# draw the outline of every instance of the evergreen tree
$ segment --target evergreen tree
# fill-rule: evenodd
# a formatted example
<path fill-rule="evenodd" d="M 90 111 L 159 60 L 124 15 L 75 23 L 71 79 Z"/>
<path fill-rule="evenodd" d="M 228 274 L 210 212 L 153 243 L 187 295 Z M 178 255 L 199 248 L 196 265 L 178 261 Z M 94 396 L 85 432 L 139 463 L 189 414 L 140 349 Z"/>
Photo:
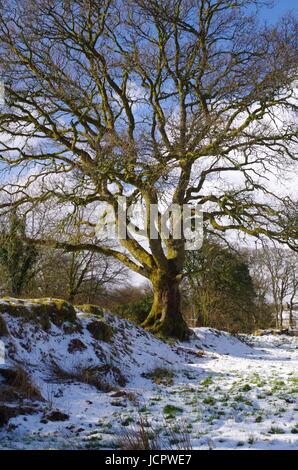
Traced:
<path fill-rule="evenodd" d="M 242 255 L 213 241 L 206 240 L 201 250 L 197 252 L 190 252 L 187 257 L 186 264 L 185 295 L 185 305 L 189 300 L 193 309 L 193 318 L 199 326 L 209 326 L 234 332 L 246 332 L 251 331 L 260 326 L 261 320 L 258 314 L 255 291 L 253 281 L 249 271 L 249 267 Z"/>
<path fill-rule="evenodd" d="M 1 228 L 0 235 L 0 263 L 5 271 L 7 276 L 8 290 L 9 294 L 15 296 L 20 296 L 34 275 L 34 267 L 37 261 L 38 253 L 36 248 L 25 241 L 26 237 L 26 221 L 24 217 L 18 216 L 16 212 L 11 214 L 7 224 Z"/>

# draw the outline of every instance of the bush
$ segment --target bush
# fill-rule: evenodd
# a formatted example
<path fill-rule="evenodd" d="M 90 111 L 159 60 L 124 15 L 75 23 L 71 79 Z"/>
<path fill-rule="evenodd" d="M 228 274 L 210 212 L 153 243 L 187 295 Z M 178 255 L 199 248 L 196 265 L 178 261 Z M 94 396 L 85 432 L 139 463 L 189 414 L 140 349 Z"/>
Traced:
<path fill-rule="evenodd" d="M 133 322 L 137 324 L 141 324 L 147 317 L 151 309 L 152 304 L 153 300 L 153 295 L 151 291 L 148 290 L 140 294 L 142 295 L 136 301 L 121 303 L 114 308 L 114 312 L 119 316 Z"/>

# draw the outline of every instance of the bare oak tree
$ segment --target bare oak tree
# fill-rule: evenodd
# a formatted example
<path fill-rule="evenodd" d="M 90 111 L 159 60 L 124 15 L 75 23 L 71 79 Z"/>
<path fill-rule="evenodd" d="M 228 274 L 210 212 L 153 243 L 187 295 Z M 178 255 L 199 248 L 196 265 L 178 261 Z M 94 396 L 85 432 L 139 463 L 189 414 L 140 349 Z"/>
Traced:
<path fill-rule="evenodd" d="M 229 231 L 237 230 L 253 236 L 266 235 L 295 247 L 295 226 L 289 231 L 282 210 L 283 200 L 266 185 L 266 175 L 284 168 L 296 159 L 295 148 L 297 142 L 295 81 L 297 77 L 297 22 L 291 15 L 272 27 L 265 27 L 257 22 L 256 8 L 266 2 L 255 0 L 47 0 L 20 0 L 14 3 L 3 0 L 1 4 L 0 29 L 0 71 L 6 86 L 6 106 L 0 114 L 2 191 L 17 194 L 16 205 L 36 206 L 51 198 L 61 205 L 72 203 L 87 209 L 89 205 L 108 203 L 114 210 L 116 221 L 118 212 L 117 197 L 128 196 L 128 204 L 140 200 L 145 207 L 147 221 L 150 221 L 150 206 L 164 199 L 181 207 L 185 204 L 199 203 L 203 207 L 206 231 L 222 235 Z M 185 252 L 184 235 L 180 240 L 163 238 L 158 224 L 158 237 L 153 239 L 147 234 L 147 244 L 142 243 L 130 232 L 117 248 L 98 243 L 89 230 L 84 241 L 77 244 L 66 239 L 36 239 L 31 242 L 74 251 L 88 250 L 112 256 L 152 282 L 154 293 L 153 307 L 143 326 L 184 339 L 188 330 L 181 316 L 179 286 L 182 277 Z M 51 175 L 65 175 L 65 185 L 50 186 L 45 183 Z M 225 177 L 240 174 L 237 184 L 221 184 Z M 39 192 L 31 189 L 38 179 L 41 183 Z M 10 205 L 3 203 L 0 209 L 5 213 Z M 94 221 L 86 220 L 86 226 L 91 227 Z"/>

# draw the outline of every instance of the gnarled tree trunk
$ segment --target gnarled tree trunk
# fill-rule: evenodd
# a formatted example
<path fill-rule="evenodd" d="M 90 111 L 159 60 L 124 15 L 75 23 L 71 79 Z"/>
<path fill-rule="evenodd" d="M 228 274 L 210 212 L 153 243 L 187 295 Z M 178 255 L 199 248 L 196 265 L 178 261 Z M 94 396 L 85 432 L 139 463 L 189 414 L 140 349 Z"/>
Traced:
<path fill-rule="evenodd" d="M 189 330 L 182 316 L 181 309 L 181 299 L 179 287 L 180 282 L 175 274 L 161 274 L 159 273 L 152 276 L 151 280 L 153 287 L 154 298 L 151 310 L 146 320 L 142 325 L 144 327 L 155 333 L 158 333 L 165 336 L 175 337 L 181 340 L 187 339 L 189 335 Z"/>

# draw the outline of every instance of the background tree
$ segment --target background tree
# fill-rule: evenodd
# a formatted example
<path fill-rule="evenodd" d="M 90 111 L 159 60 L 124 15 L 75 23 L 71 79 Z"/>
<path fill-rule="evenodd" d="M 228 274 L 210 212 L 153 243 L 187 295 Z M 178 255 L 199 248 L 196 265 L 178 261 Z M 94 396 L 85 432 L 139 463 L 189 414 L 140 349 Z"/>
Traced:
<path fill-rule="evenodd" d="M 26 237 L 26 218 L 19 216 L 16 212 L 12 212 L 5 224 L 2 220 L 2 226 L 0 230 L 0 265 L 4 273 L 2 271 L 2 282 L 6 279 L 7 283 L 6 290 L 10 296 L 19 296 L 22 294 L 32 278 L 35 274 L 35 270 L 38 259 L 38 252 L 36 248 L 25 241 Z"/>
<path fill-rule="evenodd" d="M 297 325 L 297 314 L 295 317 L 295 312 L 297 312 L 298 298 L 298 273 L 297 264 L 296 264 L 292 273 L 292 287 L 289 296 L 289 300 L 287 304 L 289 312 L 289 326 L 294 329 Z"/>
<path fill-rule="evenodd" d="M 25 241 L 37 233 L 44 238 L 55 233 L 61 235 L 66 231 L 68 238 L 79 242 L 81 236 L 81 212 L 72 206 L 67 210 L 63 223 L 63 227 L 59 226 L 59 221 L 53 220 L 53 212 L 55 208 L 48 204 L 43 206 L 41 210 L 30 210 L 27 216 L 19 209 L 18 214 L 13 212 L 1 220 L 2 224 L 0 239 L 1 244 L 0 251 L 0 267 L 2 264 L 1 289 L 4 294 L 31 297 L 59 297 L 74 302 L 90 303 L 102 301 L 102 297 L 106 296 L 108 290 L 123 287 L 127 284 L 128 275 L 127 268 L 112 258 L 107 257 L 101 254 L 88 251 L 84 252 L 67 252 L 43 246 L 37 251 L 35 246 Z M 10 287 L 13 282 L 14 288 Z"/>
<path fill-rule="evenodd" d="M 205 240 L 202 249 L 197 253 L 189 253 L 186 258 L 186 277 L 184 282 L 185 300 L 186 304 L 192 305 L 195 315 L 196 326 L 206 326 L 236 332 L 251 332 L 264 325 L 269 326 L 272 320 L 271 315 L 265 312 L 266 308 L 265 304 L 260 307 L 252 278 L 250 274 L 248 264 L 244 256 L 229 248 L 211 240 Z"/>
<path fill-rule="evenodd" d="M 109 204 L 119 225 L 118 196 L 127 195 L 129 204 L 141 200 L 146 212 L 145 221 L 150 222 L 152 204 L 164 202 L 179 205 L 199 203 L 203 207 L 206 230 L 221 235 L 234 229 L 253 236 L 266 235 L 295 247 L 296 228 L 287 226 L 282 210 L 283 200 L 269 188 L 265 175 L 285 168 L 296 158 L 297 130 L 294 116 L 297 111 L 297 98 L 293 87 L 297 76 L 297 22 L 292 15 L 271 27 L 258 23 L 255 8 L 265 3 L 257 0 L 151 0 L 73 0 L 21 0 L 12 3 L 5 0 L 1 2 L 0 31 L 0 72 L 6 83 L 7 106 L 0 115 L 0 130 L 3 136 L 0 146 L 2 181 L 5 181 L 5 170 L 16 167 L 24 175 L 9 186 L 3 184 L 3 191 L 19 195 L 16 205 L 36 206 L 52 198 L 58 208 L 72 201 L 86 209 L 93 204 Z M 163 238 L 158 216 L 156 221 L 157 237 L 153 240 L 145 226 L 146 243 L 140 243 L 130 229 L 136 218 L 127 215 L 128 236 L 117 247 L 99 243 L 97 237 L 89 231 L 79 244 L 65 237 L 35 238 L 32 242 L 72 251 L 90 251 L 112 256 L 152 282 L 154 293 L 152 309 L 143 325 L 153 331 L 185 338 L 189 332 L 181 314 L 179 286 L 181 282 L 185 256 L 185 233 L 180 240 Z M 239 174 L 238 183 L 226 185 L 231 174 Z M 31 188 L 40 180 L 39 193 Z M 54 174 L 55 186 L 47 184 Z M 85 221 L 92 225 L 87 213 Z"/>
<path fill-rule="evenodd" d="M 146 283 L 135 287 L 130 286 L 128 287 L 123 287 L 116 289 L 109 293 L 107 305 L 111 311 L 115 313 L 119 316 L 125 318 L 138 324 L 142 324 L 150 312 L 153 300 L 153 295 L 152 291 Z"/>
<path fill-rule="evenodd" d="M 267 290 L 266 295 L 268 300 L 272 302 L 275 318 L 275 323 L 277 328 L 283 328 L 285 314 L 286 310 L 289 317 L 289 323 L 292 327 L 294 323 L 293 313 L 295 306 L 298 301 L 298 288 L 297 284 L 298 270 L 298 259 L 297 254 L 290 251 L 279 246 L 271 246 L 264 243 L 261 248 L 252 253 L 252 267 L 253 271 L 261 272 L 264 280 L 267 286 Z"/>
<path fill-rule="evenodd" d="M 68 253 L 61 250 L 54 250 L 45 248 L 40 251 L 40 255 L 36 275 L 31 280 L 25 293 L 31 297 L 48 297 L 63 298 L 71 302 L 80 303 L 96 303 L 105 304 L 104 300 L 107 295 L 111 295 L 111 291 L 127 284 L 127 269 L 122 265 L 109 258 L 99 254 L 90 252 L 80 252 Z"/>

